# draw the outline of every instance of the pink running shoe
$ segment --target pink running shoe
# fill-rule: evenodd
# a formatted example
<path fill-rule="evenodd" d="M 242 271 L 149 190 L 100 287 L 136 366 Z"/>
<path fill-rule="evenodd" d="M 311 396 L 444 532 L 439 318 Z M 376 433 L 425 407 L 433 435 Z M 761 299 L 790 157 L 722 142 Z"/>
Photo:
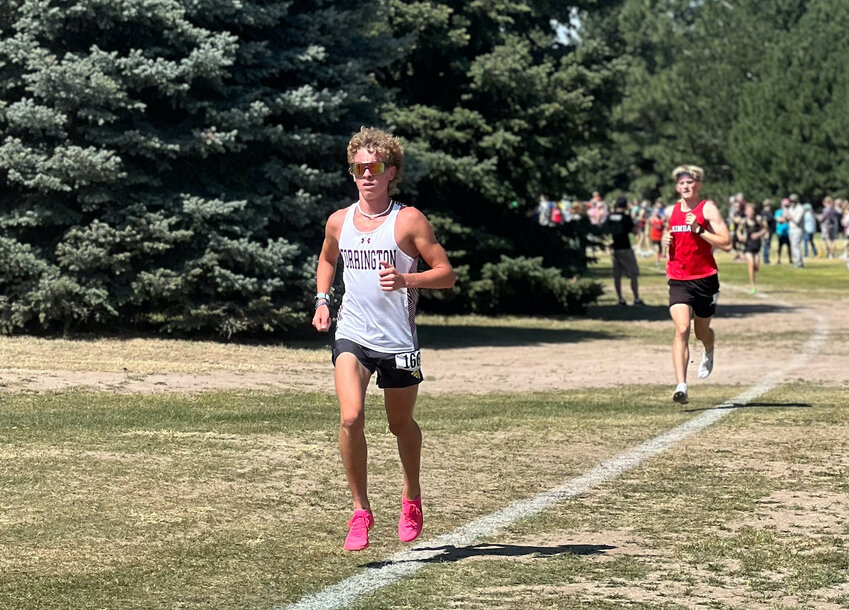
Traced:
<path fill-rule="evenodd" d="M 421 496 L 412 501 L 402 498 L 402 510 L 398 528 L 399 539 L 403 542 L 410 542 L 416 539 L 421 533 L 423 526 L 423 516 L 421 502 Z"/>
<path fill-rule="evenodd" d="M 363 509 L 357 509 L 348 523 L 349 531 L 345 541 L 344 548 L 349 551 L 357 551 L 366 549 L 369 545 L 368 531 L 374 526 L 374 518 L 370 511 Z"/>

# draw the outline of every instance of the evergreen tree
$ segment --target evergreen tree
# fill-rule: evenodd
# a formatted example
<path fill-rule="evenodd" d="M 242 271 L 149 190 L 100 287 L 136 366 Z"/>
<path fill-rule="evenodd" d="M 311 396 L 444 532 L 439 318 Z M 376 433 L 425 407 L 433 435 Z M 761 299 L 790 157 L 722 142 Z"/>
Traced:
<path fill-rule="evenodd" d="M 409 161 L 402 195 L 427 210 L 460 275 L 459 289 L 478 279 L 485 263 L 499 261 L 502 254 L 542 256 L 542 264 L 553 265 L 571 275 L 585 268 L 584 242 L 567 240 L 565 233 L 541 228 L 526 215 L 534 210 L 540 195 L 583 194 L 587 187 L 576 180 L 584 160 L 579 151 L 604 133 L 606 100 L 617 76 L 616 64 L 604 42 L 558 39 L 555 22 L 569 23 L 585 5 L 597 8 L 605 2 L 463 2 L 456 0 L 433 2 L 408 2 L 389 0 L 388 24 L 395 37 L 406 35 L 410 51 L 380 75 L 380 81 L 393 95 L 383 112 L 384 121 L 407 142 Z"/>
<path fill-rule="evenodd" d="M 345 142 L 360 124 L 373 120 L 371 70 L 378 68 L 388 52 L 374 43 L 371 9 L 326 2 L 207 0 L 7 0 L 0 11 L 0 163 L 7 187 L 0 197 L 0 287 L 0 330 L 143 323 L 168 331 L 213 331 L 222 334 L 286 328 L 302 320 L 312 288 L 313 260 L 327 214 L 345 196 Z"/>
<path fill-rule="evenodd" d="M 591 18 L 586 27 L 592 34 L 601 31 L 622 54 L 629 66 L 623 86 L 622 101 L 613 111 L 616 128 L 611 131 L 608 161 L 599 165 L 600 181 L 643 197 L 674 196 L 668 171 L 682 162 L 695 163 L 706 167 L 712 194 L 734 192 L 740 188 L 735 179 L 735 165 L 729 160 L 730 132 L 739 119 L 740 100 L 747 83 L 756 88 L 766 60 L 803 14 L 809 0 L 767 0 L 755 3 L 742 0 L 691 2 L 687 0 L 626 0 L 614 18 L 597 25 Z"/>
<path fill-rule="evenodd" d="M 729 156 L 733 164 L 737 181 L 745 189 L 762 196 L 793 191 L 808 199 L 818 200 L 826 195 L 849 192 L 849 140 L 846 136 L 846 127 L 849 123 L 849 73 L 846 68 L 849 44 L 845 33 L 849 27 L 849 5 L 838 0 L 812 0 L 803 16 L 769 56 L 761 78 L 744 86 L 739 120 L 732 128 Z"/>

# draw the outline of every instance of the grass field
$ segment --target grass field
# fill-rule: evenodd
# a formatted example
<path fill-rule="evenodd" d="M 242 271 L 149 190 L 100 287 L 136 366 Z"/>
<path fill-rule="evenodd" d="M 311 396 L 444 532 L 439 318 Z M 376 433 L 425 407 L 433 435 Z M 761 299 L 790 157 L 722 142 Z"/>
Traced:
<path fill-rule="evenodd" d="M 400 466 L 378 397 L 370 397 L 367 409 L 370 493 L 377 521 L 370 549 L 353 555 L 341 549 L 350 502 L 336 446 L 337 406 L 331 394 L 290 392 L 225 392 L 155 395 L 72 392 L 3 393 L 0 418 L 0 608 L 279 608 L 381 563 L 403 548 L 395 533 L 400 490 Z M 357 608 L 754 608 L 833 609 L 849 607 L 849 391 L 793 381 L 779 386 L 705 430 L 588 493 L 570 499 L 464 548 L 445 548 L 419 572 L 355 602 Z M 740 393 L 744 388 L 718 383 L 700 387 L 701 401 L 688 409 L 670 405 L 667 387 L 648 385 L 542 393 L 421 397 L 416 416 L 425 433 L 423 482 L 426 523 L 421 544 L 518 500 L 546 491 Z M 758 278 L 763 291 L 796 304 L 815 297 L 845 311 L 849 290 L 849 271 L 838 261 L 813 261 L 804 271 L 766 266 Z M 170 365 L 206 353 L 212 372 L 224 366 L 260 367 L 273 354 L 267 346 L 209 348 L 188 343 L 138 340 L 139 361 L 152 370 L 169 370 Z M 509 320 L 509 327 L 538 332 L 609 332 L 645 341 L 645 330 L 629 321 L 634 312 L 614 310 L 609 293 L 587 319 Z M 32 368 L 83 358 L 92 366 L 124 366 L 123 356 L 98 353 L 103 341 L 49 342 L 11 338 Z M 462 321 L 425 317 L 425 332 L 446 341 L 462 332 Z M 650 300 L 663 301 L 664 279 L 643 259 L 643 287 Z M 723 285 L 745 291 L 745 265 L 722 262 Z M 311 362 L 322 350 L 300 345 L 294 356 Z M 473 328 L 506 322 L 474 319 Z M 607 271 L 604 262 L 593 270 L 600 279 Z"/>

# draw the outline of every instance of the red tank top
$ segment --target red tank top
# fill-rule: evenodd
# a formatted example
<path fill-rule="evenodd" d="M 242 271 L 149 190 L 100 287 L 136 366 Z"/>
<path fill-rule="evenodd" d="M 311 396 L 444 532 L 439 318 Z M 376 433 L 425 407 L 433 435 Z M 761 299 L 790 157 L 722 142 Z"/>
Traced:
<path fill-rule="evenodd" d="M 664 225 L 664 220 L 661 218 L 652 218 L 650 228 L 650 240 L 655 241 L 660 241 L 662 237 Z"/>
<path fill-rule="evenodd" d="M 718 270 L 713 254 L 713 246 L 691 231 L 685 220 L 687 214 L 681 210 L 681 202 L 677 202 L 674 207 L 669 218 L 669 226 L 672 236 L 669 246 L 669 252 L 667 264 L 667 278 L 678 280 L 688 280 L 704 278 L 716 274 Z M 708 226 L 704 217 L 704 199 L 692 211 L 696 216 L 698 225 L 708 230 Z"/>

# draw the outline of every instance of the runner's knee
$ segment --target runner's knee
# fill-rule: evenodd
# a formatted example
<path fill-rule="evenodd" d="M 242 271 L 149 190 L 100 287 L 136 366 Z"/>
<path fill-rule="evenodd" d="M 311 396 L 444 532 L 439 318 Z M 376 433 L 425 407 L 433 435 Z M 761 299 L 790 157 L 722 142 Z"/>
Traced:
<path fill-rule="evenodd" d="M 406 417 L 404 418 L 390 418 L 388 422 L 390 432 L 396 436 L 402 435 L 408 431 L 416 425 L 412 417 Z"/>
<path fill-rule="evenodd" d="M 364 426 L 365 418 L 364 413 L 362 410 L 358 412 L 343 413 L 340 418 L 340 425 L 343 431 L 350 433 L 356 433 L 364 430 Z"/>

